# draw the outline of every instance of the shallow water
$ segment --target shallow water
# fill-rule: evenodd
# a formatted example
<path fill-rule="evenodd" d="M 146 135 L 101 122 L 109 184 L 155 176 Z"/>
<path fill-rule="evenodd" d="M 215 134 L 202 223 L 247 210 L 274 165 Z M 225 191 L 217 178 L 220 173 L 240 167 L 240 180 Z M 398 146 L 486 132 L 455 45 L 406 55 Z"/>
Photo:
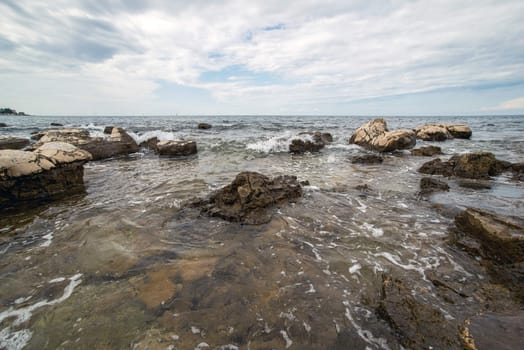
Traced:
<path fill-rule="evenodd" d="M 147 150 L 128 156 L 88 163 L 85 167 L 86 193 L 21 212 L 2 214 L 0 224 L 0 349 L 205 349 L 207 344 L 211 349 L 347 349 L 400 349 L 395 333 L 374 312 L 374 300 L 379 297 L 383 273 L 403 277 L 418 297 L 442 310 L 447 318 L 460 318 L 478 311 L 478 300 L 470 296 L 450 304 L 430 281 L 435 274 L 474 287 L 490 279 L 478 261 L 451 247 L 447 240 L 455 214 L 466 206 L 480 207 L 507 215 L 524 216 L 524 186 L 505 174 L 489 181 L 490 189 L 475 190 L 462 186 L 459 180 L 449 179 L 451 190 L 425 199 L 418 197 L 420 175 L 415 170 L 430 158 L 410 156 L 407 151 L 387 156 L 381 165 L 352 165 L 349 158 L 366 151 L 346 143 L 353 130 L 370 117 L 270 117 L 1 117 L 11 127 L 0 129 L 0 134 L 24 136 L 55 122 L 100 133 L 105 125 L 124 126 L 139 141 L 148 137 L 196 139 L 199 150 L 198 156 L 181 159 L 160 158 Z M 179 210 L 184 202 L 230 183 L 237 173 L 248 170 L 270 175 L 289 174 L 310 182 L 301 201 L 276 209 L 271 223 L 258 226 L 245 226 L 199 216 L 194 213 Z M 429 122 L 464 122 L 474 130 L 472 140 L 450 140 L 439 144 L 448 158 L 455 153 L 480 150 L 493 152 L 498 158 L 514 162 L 524 160 L 524 117 L 396 117 L 387 119 L 390 128 L 412 127 Z M 305 130 L 331 131 L 336 141 L 317 154 L 291 155 L 286 152 L 290 139 Z M 211 122 L 212 130 L 196 130 L 196 122 Z M 362 192 L 354 187 L 367 183 L 371 191 Z M 418 146 L 438 143 L 418 142 Z"/>

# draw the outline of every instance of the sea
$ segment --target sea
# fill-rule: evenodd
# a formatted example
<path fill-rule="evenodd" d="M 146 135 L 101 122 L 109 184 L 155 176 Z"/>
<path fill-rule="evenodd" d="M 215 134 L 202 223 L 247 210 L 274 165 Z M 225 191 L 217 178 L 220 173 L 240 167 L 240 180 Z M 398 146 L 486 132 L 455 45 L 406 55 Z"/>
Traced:
<path fill-rule="evenodd" d="M 468 206 L 506 215 L 524 217 L 524 185 L 508 173 L 474 184 L 459 178 L 444 178 L 451 190 L 421 197 L 419 167 L 432 158 L 411 156 L 409 149 L 385 155 L 381 165 L 352 164 L 351 157 L 371 153 L 347 142 L 354 130 L 374 116 L 274 116 L 0 116 L 9 127 L 0 128 L 0 136 L 30 137 L 31 132 L 55 128 L 50 123 L 87 130 L 94 136 L 102 136 L 105 125 L 123 127 L 139 143 L 155 136 L 162 140 L 196 140 L 198 155 L 180 158 L 160 157 L 146 148 L 134 154 L 86 163 L 84 173 L 85 193 L 17 211 L 0 212 L 0 349 L 403 349 L 396 330 L 376 313 L 376 302 L 380 299 L 383 279 L 386 275 L 401 278 L 419 300 L 438 309 L 449 320 L 460 319 L 477 311 L 479 302 L 472 297 L 451 303 L 432 281 L 434 276 L 470 286 L 481 286 L 491 278 L 481 260 L 458 249 L 449 240 L 455 230 L 454 217 Z M 231 182 L 241 171 L 255 171 L 268 176 L 293 175 L 306 182 L 303 198 L 294 203 L 276 208 L 271 222 L 261 225 L 245 225 L 197 215 L 180 215 L 185 205 L 196 198 L 203 198 Z M 378 116 L 386 119 L 389 129 L 410 128 L 429 123 L 465 123 L 474 131 L 470 140 L 454 139 L 441 142 L 417 141 L 417 146 L 437 145 L 443 149 L 442 159 L 467 152 L 490 151 L 500 160 L 524 162 L 524 116 Z M 335 140 L 318 153 L 290 154 L 287 149 L 292 139 L 304 131 L 330 132 Z M 196 126 L 204 121 L 213 127 L 202 131 Z"/>

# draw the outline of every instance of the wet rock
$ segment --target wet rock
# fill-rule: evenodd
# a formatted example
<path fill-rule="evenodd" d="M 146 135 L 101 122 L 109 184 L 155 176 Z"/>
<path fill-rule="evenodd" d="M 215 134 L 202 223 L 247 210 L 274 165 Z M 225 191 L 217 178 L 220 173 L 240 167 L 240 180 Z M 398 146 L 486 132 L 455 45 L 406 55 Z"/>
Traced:
<path fill-rule="evenodd" d="M 104 134 L 109 134 L 109 135 L 111 134 L 114 127 L 115 126 L 106 126 L 103 131 Z"/>
<path fill-rule="evenodd" d="M 36 141 L 40 140 L 40 138 L 44 136 L 46 132 L 44 131 L 34 131 L 32 132 L 31 133 L 31 139 Z"/>
<path fill-rule="evenodd" d="M 84 191 L 83 174 L 83 164 L 92 158 L 88 152 L 81 150 L 70 144 L 58 142 L 53 142 L 45 145 L 33 152 L 14 150 L 0 150 L 0 207 L 10 206 L 20 202 L 52 198 L 62 195 Z"/>
<path fill-rule="evenodd" d="M 416 143 L 416 134 L 411 130 L 402 130 L 388 131 L 386 121 L 381 118 L 371 121 L 361 126 L 354 132 L 349 141 L 350 144 L 356 144 L 368 149 L 380 152 L 389 152 L 397 150 L 412 148 Z"/>
<path fill-rule="evenodd" d="M 351 159 L 351 163 L 356 164 L 356 163 L 361 164 L 378 164 L 382 163 L 384 159 L 382 156 L 374 154 L 367 154 L 365 155 L 361 155 L 352 157 Z"/>
<path fill-rule="evenodd" d="M 522 348 L 522 336 L 524 333 L 524 310 L 507 313 L 488 313 L 481 315 L 475 316 L 465 321 L 460 333 L 462 342 L 465 348 L 469 350 L 484 349 L 510 350 Z"/>
<path fill-rule="evenodd" d="M 279 176 L 271 179 L 259 173 L 253 172 L 242 172 L 236 176 L 233 182 L 212 194 L 209 199 L 197 204 L 203 207 L 201 212 L 212 217 L 218 217 L 233 222 L 239 222 L 247 224 L 261 224 L 269 222 L 272 216 L 273 207 L 280 204 L 292 202 L 302 196 L 302 188 L 295 176 Z"/>
<path fill-rule="evenodd" d="M 211 129 L 212 127 L 212 125 L 207 123 L 199 123 L 197 127 L 199 129 L 205 129 L 203 130 Z"/>
<path fill-rule="evenodd" d="M 414 156 L 425 156 L 430 157 L 436 155 L 441 155 L 442 153 L 441 148 L 436 146 L 425 146 L 427 147 L 422 147 L 415 149 L 411 150 L 411 154 Z"/>
<path fill-rule="evenodd" d="M 436 179 L 429 177 L 425 177 L 420 180 L 420 186 L 421 194 L 429 194 L 438 191 L 449 191 L 449 185 L 445 182 L 441 180 Z"/>
<path fill-rule="evenodd" d="M 461 187 L 466 188 L 477 190 L 482 190 L 491 189 L 492 187 L 489 181 L 483 180 L 471 180 L 467 179 L 469 180 L 464 180 L 458 181 L 458 185 Z"/>
<path fill-rule="evenodd" d="M 0 127 L 7 127 L 8 125 L 2 122 L 0 122 Z"/>
<path fill-rule="evenodd" d="M 411 290 L 405 286 L 401 280 L 393 278 L 389 276 L 384 276 L 383 280 L 381 296 L 377 310 L 378 315 L 390 324 L 397 334 L 400 342 L 406 347 L 410 349 L 460 349 L 462 348 L 458 340 L 457 327 L 452 321 L 448 321 L 441 312 L 435 307 L 420 301 L 413 295 Z"/>
<path fill-rule="evenodd" d="M 156 145 L 156 151 L 159 155 L 174 156 L 187 156 L 192 155 L 197 153 L 197 145 L 195 141 L 159 141 Z"/>
<path fill-rule="evenodd" d="M 326 144 L 333 141 L 332 135 L 330 133 L 312 132 L 303 132 L 298 135 L 300 136 L 305 135 L 310 136 L 311 139 L 293 139 L 289 147 L 289 152 L 294 153 L 317 152 L 324 148 Z"/>
<path fill-rule="evenodd" d="M 8 149 L 12 149 L 16 150 L 18 149 L 22 149 L 28 146 L 30 142 L 28 139 L 17 137 L 0 137 L 0 150 Z"/>
<path fill-rule="evenodd" d="M 511 164 L 504 161 L 497 160 L 493 154 L 488 152 L 479 152 L 452 156 L 449 161 L 445 162 L 442 161 L 438 158 L 423 164 L 421 168 L 418 171 L 422 173 L 428 174 L 448 176 L 455 176 L 476 179 L 486 179 L 491 176 L 495 176 L 510 168 Z"/>
<path fill-rule="evenodd" d="M 524 181 L 524 162 L 520 162 L 522 163 L 515 163 L 511 165 L 511 170 L 513 173 L 513 179 L 519 181 Z"/>
<path fill-rule="evenodd" d="M 425 125 L 419 126 L 414 129 L 417 138 L 422 140 L 429 141 L 444 141 L 448 139 L 454 138 L 469 139 L 472 134 L 471 129 L 467 125 L 461 124 L 429 124 Z"/>
<path fill-rule="evenodd" d="M 64 124 L 53 122 L 51 122 L 50 125 L 53 126 L 57 126 L 62 127 L 63 125 Z"/>
<path fill-rule="evenodd" d="M 499 263 L 515 263 L 524 261 L 524 220 L 520 218 L 507 217 L 484 211 L 478 209 L 468 208 L 455 218 L 456 226 L 464 232 L 479 241 L 485 256 Z"/>
<path fill-rule="evenodd" d="M 156 150 L 157 149 L 157 145 L 159 141 L 160 140 L 156 137 L 154 137 L 140 143 L 139 147 L 143 148 L 147 148 L 152 150 Z"/>

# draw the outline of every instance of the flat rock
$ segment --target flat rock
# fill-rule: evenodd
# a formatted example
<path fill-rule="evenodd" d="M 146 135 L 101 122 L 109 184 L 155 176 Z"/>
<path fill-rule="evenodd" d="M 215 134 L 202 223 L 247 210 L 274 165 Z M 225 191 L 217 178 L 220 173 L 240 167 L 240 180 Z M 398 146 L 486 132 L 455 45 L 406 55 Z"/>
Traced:
<path fill-rule="evenodd" d="M 195 141 L 177 141 L 171 140 L 169 141 L 161 141 L 157 142 L 156 147 L 156 151 L 159 155 L 174 156 L 187 156 L 192 155 L 197 153 L 197 145 Z"/>
<path fill-rule="evenodd" d="M 388 131 L 386 122 L 383 118 L 379 118 L 362 125 L 355 131 L 349 140 L 349 144 L 356 144 L 365 148 L 368 149 L 380 152 L 388 152 L 411 148 L 416 144 L 416 136 L 413 130 L 401 129 L 393 131 Z"/>
<path fill-rule="evenodd" d="M 259 173 L 253 172 L 242 172 L 236 176 L 232 183 L 220 189 L 214 193 L 206 200 L 196 203 L 196 206 L 202 206 L 201 212 L 212 217 L 219 217 L 228 221 L 249 224 L 261 224 L 269 222 L 271 219 L 274 206 L 295 201 L 298 198 L 302 196 L 302 187 L 295 176 L 279 176 L 271 179 Z"/>
<path fill-rule="evenodd" d="M 43 156 L 50 160 L 53 164 L 57 165 L 70 163 L 75 162 L 86 162 L 92 159 L 92 157 L 90 153 L 84 150 L 80 149 L 73 145 L 68 143 L 62 142 L 50 142 L 42 145 L 34 151 L 35 154 Z"/>
<path fill-rule="evenodd" d="M 521 218 L 507 217 L 477 209 L 469 208 L 456 216 L 455 220 L 456 226 L 464 232 L 479 241 L 484 252 L 485 256 L 499 263 L 515 263 L 524 261 L 524 220 Z"/>
<path fill-rule="evenodd" d="M 384 158 L 381 156 L 377 154 L 367 154 L 365 155 L 361 155 L 355 156 L 351 158 L 351 163 L 356 164 L 379 164 L 383 162 Z"/>
<path fill-rule="evenodd" d="M 427 174 L 449 176 L 455 176 L 474 179 L 489 179 L 490 176 L 495 176 L 511 168 L 511 163 L 503 161 L 497 160 L 493 154 L 488 152 L 478 152 L 476 153 L 470 153 L 459 155 L 454 155 L 449 161 L 445 162 L 438 158 L 430 161 L 422 165 L 418 170 L 419 172 Z"/>
<path fill-rule="evenodd" d="M 426 147 L 422 147 L 415 149 L 411 150 L 411 154 L 414 156 L 423 156 L 430 157 L 436 155 L 441 155 L 442 151 L 440 147 L 434 146 L 424 146 Z"/>
<path fill-rule="evenodd" d="M 27 147 L 30 143 L 31 142 L 27 139 L 18 137 L 0 137 L 0 150 L 9 149 L 17 150 L 20 149 Z"/>
<path fill-rule="evenodd" d="M 468 139 L 471 137 L 472 133 L 471 129 L 466 125 L 464 124 L 428 124 L 419 126 L 414 129 L 417 138 L 422 140 L 429 141 L 443 141 L 454 138 Z"/>

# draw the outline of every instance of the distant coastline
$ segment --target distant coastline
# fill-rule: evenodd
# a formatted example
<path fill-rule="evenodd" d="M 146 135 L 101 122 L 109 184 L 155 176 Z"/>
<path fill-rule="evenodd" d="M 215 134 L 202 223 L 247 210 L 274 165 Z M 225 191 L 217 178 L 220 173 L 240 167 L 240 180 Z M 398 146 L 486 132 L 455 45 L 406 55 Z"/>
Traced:
<path fill-rule="evenodd" d="M 23 112 L 18 112 L 14 109 L 8 108 L 0 108 L 0 115 L 16 115 L 23 116 L 27 116 L 29 115 Z"/>

